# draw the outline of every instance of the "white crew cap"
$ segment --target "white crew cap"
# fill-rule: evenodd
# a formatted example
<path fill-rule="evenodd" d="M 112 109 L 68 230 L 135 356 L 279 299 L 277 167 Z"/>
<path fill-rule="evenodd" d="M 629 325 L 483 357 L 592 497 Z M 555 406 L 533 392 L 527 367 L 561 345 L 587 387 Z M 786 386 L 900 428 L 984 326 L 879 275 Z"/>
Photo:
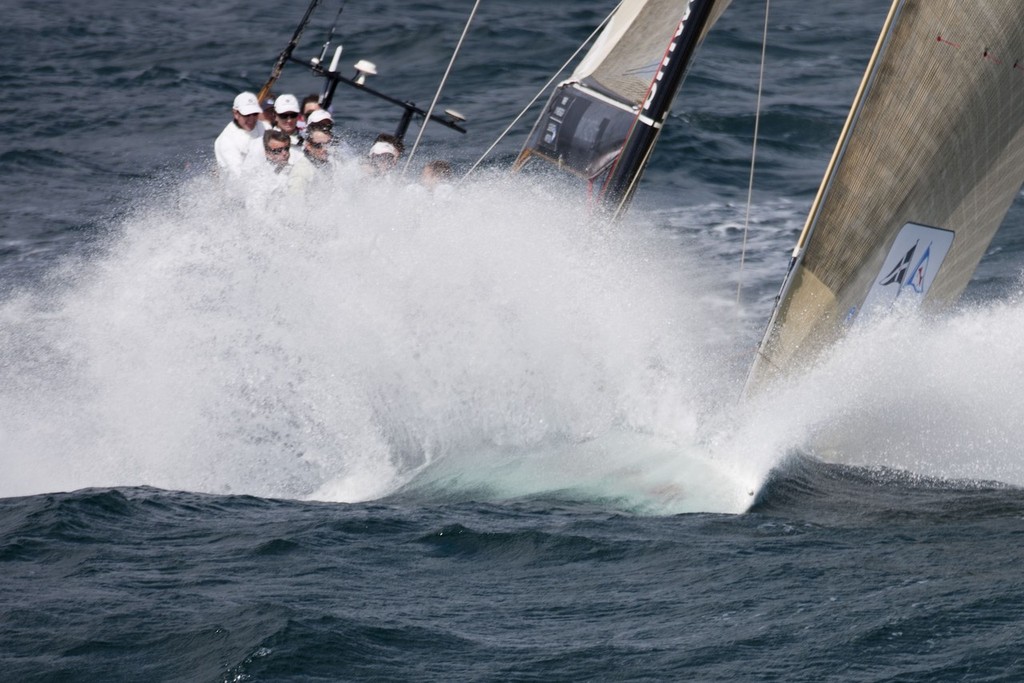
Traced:
<path fill-rule="evenodd" d="M 233 104 L 233 109 L 237 111 L 242 115 L 249 115 L 262 113 L 262 109 L 255 94 L 251 92 L 243 92 L 235 97 Z"/>
<path fill-rule="evenodd" d="M 274 105 L 275 112 L 279 114 L 286 113 L 299 113 L 300 111 L 298 100 L 293 94 L 282 94 L 276 98 Z"/>
<path fill-rule="evenodd" d="M 313 124 L 325 121 L 329 121 L 333 123 L 333 117 L 326 109 L 317 109 L 309 114 L 306 119 L 307 124 Z"/>
<path fill-rule="evenodd" d="M 373 144 L 369 152 L 369 156 L 384 155 L 390 155 L 396 158 L 400 156 L 397 148 L 392 143 L 384 141 L 378 141 Z"/>

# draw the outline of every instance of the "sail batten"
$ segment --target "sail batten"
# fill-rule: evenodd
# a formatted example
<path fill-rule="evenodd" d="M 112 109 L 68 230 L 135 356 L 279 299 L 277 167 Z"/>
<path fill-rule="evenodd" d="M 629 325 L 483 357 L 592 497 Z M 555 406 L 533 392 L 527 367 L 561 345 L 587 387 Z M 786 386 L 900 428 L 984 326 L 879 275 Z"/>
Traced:
<path fill-rule="evenodd" d="M 1024 74 L 1015 61 L 1024 58 L 1024 28 L 1018 0 L 896 0 L 809 218 L 747 386 L 762 382 L 771 374 L 799 368 L 864 314 L 866 301 L 872 307 L 909 299 L 932 311 L 950 305 L 963 291 L 1024 180 Z M 887 275 L 909 254 L 912 261 L 904 274 L 907 279 L 883 284 Z M 949 248 L 939 248 L 951 232 Z"/>

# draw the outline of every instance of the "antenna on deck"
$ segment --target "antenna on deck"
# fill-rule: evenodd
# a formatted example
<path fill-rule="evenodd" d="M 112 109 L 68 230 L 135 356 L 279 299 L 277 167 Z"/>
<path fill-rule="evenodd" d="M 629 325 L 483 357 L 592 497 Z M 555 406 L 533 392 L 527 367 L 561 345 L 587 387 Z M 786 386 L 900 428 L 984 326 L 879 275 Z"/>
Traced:
<path fill-rule="evenodd" d="M 367 76 L 377 75 L 376 65 L 368 60 L 360 59 L 354 66 L 357 74 L 352 78 L 357 85 L 364 85 Z"/>

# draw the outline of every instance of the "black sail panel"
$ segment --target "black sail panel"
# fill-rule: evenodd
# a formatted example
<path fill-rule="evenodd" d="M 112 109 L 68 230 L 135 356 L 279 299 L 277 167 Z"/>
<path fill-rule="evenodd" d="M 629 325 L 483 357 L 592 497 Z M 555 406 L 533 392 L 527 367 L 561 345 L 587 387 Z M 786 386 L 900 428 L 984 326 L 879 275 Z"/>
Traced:
<path fill-rule="evenodd" d="M 625 0 L 570 78 L 558 86 L 534 127 L 517 161 L 516 169 L 536 165 L 556 167 L 585 181 L 589 192 L 617 214 L 628 205 L 691 60 L 705 34 L 731 0 Z"/>

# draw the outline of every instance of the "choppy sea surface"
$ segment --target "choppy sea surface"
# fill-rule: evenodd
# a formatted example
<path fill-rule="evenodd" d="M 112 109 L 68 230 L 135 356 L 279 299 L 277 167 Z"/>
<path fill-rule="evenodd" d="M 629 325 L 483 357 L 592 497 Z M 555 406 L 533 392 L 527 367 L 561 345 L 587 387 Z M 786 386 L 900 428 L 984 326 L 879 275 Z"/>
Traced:
<path fill-rule="evenodd" d="M 746 206 L 765 4 L 735 0 L 699 52 L 628 219 L 609 227 L 559 185 L 504 174 L 537 114 L 537 104 L 450 195 L 434 196 L 416 186 L 419 167 L 437 157 L 467 171 L 606 15 L 612 4 L 483 1 L 439 101 L 467 116 L 468 135 L 428 126 L 406 176 L 385 183 L 339 174 L 302 199 L 240 202 L 211 177 L 212 146 L 238 90 L 259 89 L 306 7 L 304 3 L 237 2 L 152 4 L 102 0 L 7 7 L 0 110 L 9 143 L 0 148 L 0 664 L 4 680 L 314 681 L 359 680 L 692 680 L 1009 681 L 1024 678 L 1022 385 L 1024 211 L 1015 203 L 958 308 L 942 317 L 882 321 L 845 339 L 808 372 L 764 399 L 738 403 L 741 382 L 888 6 L 884 0 L 838 3 L 772 2 L 752 202 Z M 473 3 L 397 2 L 345 3 L 335 35 L 346 66 L 362 58 L 378 64 L 373 87 L 426 108 L 432 99 Z M 354 151 L 397 124 L 399 111 L 356 92 L 339 90 L 334 115 Z M 295 56 L 317 55 L 340 6 L 328 2 L 316 12 Z M 274 90 L 304 96 L 320 84 L 290 65 Z"/>

